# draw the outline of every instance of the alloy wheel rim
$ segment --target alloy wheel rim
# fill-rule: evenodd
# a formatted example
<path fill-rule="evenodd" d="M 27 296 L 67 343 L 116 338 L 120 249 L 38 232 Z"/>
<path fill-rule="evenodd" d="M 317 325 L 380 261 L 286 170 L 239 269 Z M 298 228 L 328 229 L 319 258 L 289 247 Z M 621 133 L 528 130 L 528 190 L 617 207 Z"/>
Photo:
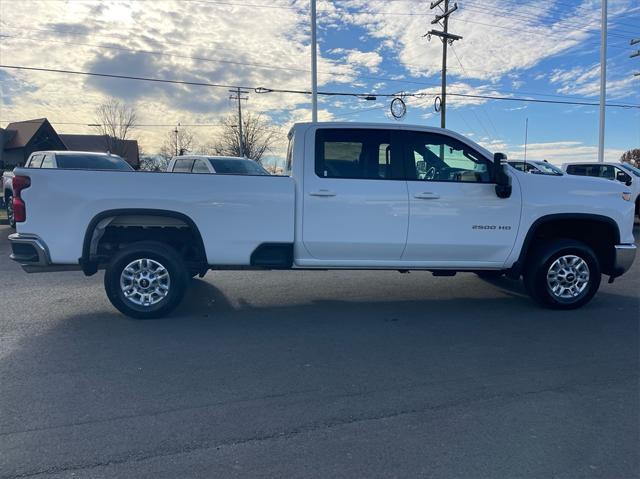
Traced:
<path fill-rule="evenodd" d="M 147 258 L 141 258 L 133 261 L 124 268 L 121 274 L 120 281 L 120 288 L 125 298 L 130 302 L 138 306 L 148 307 L 157 304 L 167 297 L 171 284 L 169 272 L 162 264 L 155 260 Z"/>
<path fill-rule="evenodd" d="M 551 294 L 558 299 L 562 301 L 574 301 L 581 297 L 585 292 L 589 283 L 590 277 L 590 273 L 589 268 L 585 260 L 575 255 L 565 255 L 556 259 L 550 266 L 547 273 L 547 286 Z"/>

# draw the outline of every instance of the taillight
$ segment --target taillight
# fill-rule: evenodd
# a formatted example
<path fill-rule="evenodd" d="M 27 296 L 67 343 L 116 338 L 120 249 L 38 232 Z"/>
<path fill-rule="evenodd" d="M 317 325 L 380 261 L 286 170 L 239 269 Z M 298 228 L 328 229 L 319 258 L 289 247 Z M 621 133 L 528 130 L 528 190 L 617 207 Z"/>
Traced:
<path fill-rule="evenodd" d="M 12 203 L 13 201 L 13 213 L 15 222 L 22 222 L 26 221 L 26 207 L 21 195 L 21 191 L 31 186 L 30 178 L 26 176 L 15 176 L 12 180 L 13 192 Z"/>

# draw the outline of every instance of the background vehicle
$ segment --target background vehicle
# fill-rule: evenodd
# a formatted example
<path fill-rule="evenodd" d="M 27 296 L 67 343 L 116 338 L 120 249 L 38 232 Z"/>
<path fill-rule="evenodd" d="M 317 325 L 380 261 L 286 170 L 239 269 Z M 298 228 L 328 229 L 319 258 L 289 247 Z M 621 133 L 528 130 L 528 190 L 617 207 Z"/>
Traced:
<path fill-rule="evenodd" d="M 210 174 L 261 175 L 269 175 L 268 171 L 255 161 L 247 158 L 237 157 L 186 155 L 172 158 L 166 171 L 170 172 Z"/>
<path fill-rule="evenodd" d="M 598 290 L 602 273 L 612 279 L 626 272 L 634 260 L 633 207 L 626 185 L 589 178 L 527 174 L 506 166 L 504 154 L 492 154 L 481 146 L 452 131 L 420 126 L 375 125 L 363 123 L 295 124 L 290 133 L 286 167 L 292 176 L 202 175 L 162 175 L 143 173 L 16 169 L 20 211 L 15 213 L 19 232 L 10 237 L 14 259 L 30 272 L 63 269 L 82 269 L 87 276 L 105 268 L 105 290 L 113 305 L 126 315 L 141 318 L 159 317 L 171 311 L 181 300 L 190 277 L 214 269 L 351 269 L 430 270 L 436 275 L 452 275 L 459 271 L 506 273 L 515 278 L 522 276 L 529 294 L 543 306 L 560 309 L 577 308 L 587 303 Z"/>
<path fill-rule="evenodd" d="M 2 174 L 0 185 L 2 187 L 3 197 L 3 206 L 6 210 L 8 220 L 11 227 L 15 228 L 15 222 L 13 218 L 13 204 L 12 206 L 13 188 L 12 183 L 14 175 L 12 171 L 7 171 Z"/>
<path fill-rule="evenodd" d="M 72 169 L 105 170 L 135 171 L 122 157 L 107 153 L 84 152 L 68 151 L 39 151 L 31 154 L 25 164 L 25 168 L 47 168 Z M 4 201 L 8 219 L 10 226 L 15 228 L 13 197 L 13 184 L 14 172 L 5 172 L 2 176 L 2 187 L 4 194 Z"/>
<path fill-rule="evenodd" d="M 508 161 L 508 164 L 520 171 L 536 174 L 543 174 L 557 176 L 561 176 L 565 173 L 561 169 L 552 164 L 545 161 L 537 160 L 531 160 L 523 161 L 517 160 L 519 161 Z"/>
<path fill-rule="evenodd" d="M 632 198 L 635 205 L 635 212 L 636 216 L 640 216 L 640 170 L 626 163 L 606 162 L 599 163 L 589 162 L 584 162 L 580 163 L 565 163 L 562 168 L 570 175 L 588 176 L 614 180 L 624 184 L 630 189 Z"/>

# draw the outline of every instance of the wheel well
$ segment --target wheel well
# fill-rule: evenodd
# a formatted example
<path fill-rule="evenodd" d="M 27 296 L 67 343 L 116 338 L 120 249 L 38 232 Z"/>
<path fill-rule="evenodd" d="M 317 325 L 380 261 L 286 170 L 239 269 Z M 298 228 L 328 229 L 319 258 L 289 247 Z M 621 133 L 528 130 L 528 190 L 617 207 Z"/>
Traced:
<path fill-rule="evenodd" d="M 608 274 L 613 273 L 614 259 L 614 246 L 619 243 L 619 233 L 617 225 L 609 218 L 595 216 L 597 217 L 567 217 L 557 218 L 541 221 L 533 225 L 526 239 L 518 262 L 520 266 L 524 266 L 537 245 L 553 239 L 571 239 L 583 242 L 593 249 L 600 263 L 603 273 Z"/>
<path fill-rule="evenodd" d="M 193 274 L 204 273 L 208 268 L 206 254 L 200 232 L 192 221 L 187 217 L 177 213 L 140 210 L 136 211 L 104 213 L 94 218 L 86 232 L 83 250 L 83 257 L 79 260 L 85 274 L 92 274 L 107 264 L 113 255 L 131 243 L 142 241 L 155 241 L 168 245 L 179 253 Z"/>

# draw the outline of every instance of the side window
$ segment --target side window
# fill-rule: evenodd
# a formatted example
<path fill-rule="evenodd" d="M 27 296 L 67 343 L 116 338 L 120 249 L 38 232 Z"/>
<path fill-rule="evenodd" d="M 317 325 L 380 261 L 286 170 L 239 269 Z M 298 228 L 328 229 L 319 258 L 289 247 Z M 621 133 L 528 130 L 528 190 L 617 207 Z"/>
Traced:
<path fill-rule="evenodd" d="M 206 161 L 202 159 L 196 159 L 193 164 L 192 171 L 193 173 L 204 174 L 208 174 L 209 170 L 207 166 Z"/>
<path fill-rule="evenodd" d="M 43 162 L 42 160 L 41 168 L 54 168 L 54 164 L 52 155 L 50 154 L 46 154 L 48 155 L 45 155 Z"/>
<path fill-rule="evenodd" d="M 389 130 L 375 129 L 321 129 L 316 132 L 315 159 L 315 171 L 318 176 L 324 178 L 381 179 L 403 179 L 403 170 L 401 148 L 391 139 L 398 134 Z"/>
<path fill-rule="evenodd" d="M 190 173 L 192 169 L 193 161 L 192 159 L 177 159 L 174 165 L 173 172 Z"/>
<path fill-rule="evenodd" d="M 491 161 L 464 143 L 458 140 L 441 134 L 425 132 L 405 132 L 405 143 L 407 150 L 406 161 L 407 179 L 412 180 L 455 182 L 464 182 L 487 183 L 491 182 Z"/>
<path fill-rule="evenodd" d="M 608 179 L 613 180 L 615 179 L 615 169 L 613 166 L 609 165 L 602 165 L 598 167 L 596 167 L 598 171 L 598 175 L 597 176 Z"/>
<path fill-rule="evenodd" d="M 579 165 L 570 165 L 568 166 L 567 167 L 567 173 L 572 175 L 576 175 L 585 176 L 587 175 L 586 167 Z"/>
<path fill-rule="evenodd" d="M 291 176 L 292 172 L 293 160 L 293 156 L 294 140 L 292 134 L 290 134 L 287 151 L 286 160 L 285 172 L 283 173 L 286 175 Z"/>
<path fill-rule="evenodd" d="M 40 168 L 42 163 L 43 157 L 43 155 L 33 155 L 29 161 L 26 166 L 28 168 Z"/>

